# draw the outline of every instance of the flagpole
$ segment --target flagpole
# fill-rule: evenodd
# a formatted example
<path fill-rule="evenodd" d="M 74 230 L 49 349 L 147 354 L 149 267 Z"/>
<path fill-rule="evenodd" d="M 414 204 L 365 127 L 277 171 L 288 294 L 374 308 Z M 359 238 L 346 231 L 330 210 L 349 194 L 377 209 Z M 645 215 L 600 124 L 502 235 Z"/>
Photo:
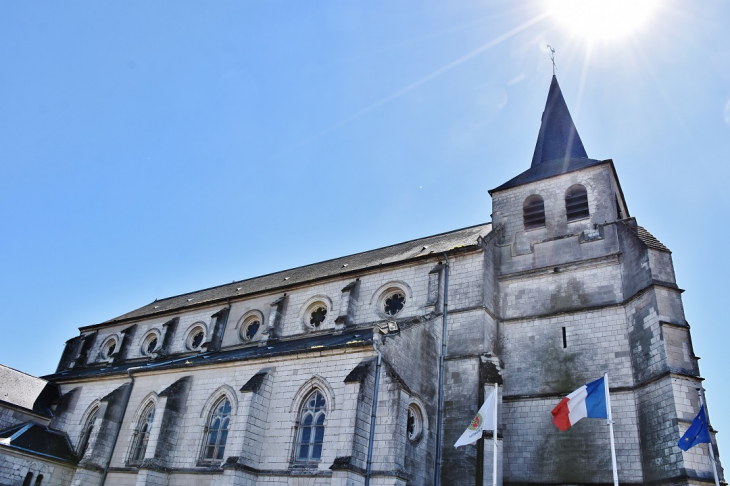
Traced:
<path fill-rule="evenodd" d="M 494 385 L 494 412 L 493 416 L 494 420 L 493 422 L 494 426 L 493 435 L 493 480 L 492 482 L 493 486 L 497 486 L 497 446 L 498 442 L 497 440 L 497 436 L 498 406 L 498 385 L 496 382 Z"/>
<path fill-rule="evenodd" d="M 712 444 L 712 436 L 710 433 L 710 441 L 708 445 L 710 458 L 712 466 L 715 482 L 716 486 L 720 486 L 716 463 L 714 456 L 714 450 Z M 702 388 L 697 388 L 698 392 L 699 400 L 702 408 L 704 404 L 702 393 Z M 709 421 L 706 407 L 704 408 L 705 416 L 705 420 L 708 425 L 708 431 L 709 429 Z"/>
<path fill-rule="evenodd" d="M 610 434 L 611 455 L 612 459 L 613 478 L 614 486 L 619 486 L 617 468 L 613 422 L 610 399 L 608 377 L 608 373 L 604 373 L 604 382 L 606 399 L 608 422 Z"/>

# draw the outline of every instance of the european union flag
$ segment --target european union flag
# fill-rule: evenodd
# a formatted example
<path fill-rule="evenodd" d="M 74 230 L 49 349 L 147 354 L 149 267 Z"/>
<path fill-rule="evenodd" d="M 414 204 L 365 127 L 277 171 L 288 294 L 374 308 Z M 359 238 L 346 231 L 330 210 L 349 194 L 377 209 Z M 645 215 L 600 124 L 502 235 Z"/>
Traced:
<path fill-rule="evenodd" d="M 711 443 L 711 438 L 708 426 L 704 405 L 702 405 L 699 412 L 688 429 L 679 441 L 678 445 L 682 450 L 687 451 L 692 447 L 700 443 Z"/>

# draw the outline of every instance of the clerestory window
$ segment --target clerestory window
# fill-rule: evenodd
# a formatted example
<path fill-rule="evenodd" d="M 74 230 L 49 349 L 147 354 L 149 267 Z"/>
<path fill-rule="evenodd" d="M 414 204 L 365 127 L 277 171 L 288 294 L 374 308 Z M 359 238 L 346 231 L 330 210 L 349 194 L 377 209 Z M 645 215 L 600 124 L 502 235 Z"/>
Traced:
<path fill-rule="evenodd" d="M 315 390 L 307 397 L 302 406 L 299 417 L 299 427 L 295 450 L 295 462 L 302 464 L 317 464 L 321 458 L 325 428 L 324 424 L 326 416 L 326 401 L 323 395 L 319 390 Z"/>

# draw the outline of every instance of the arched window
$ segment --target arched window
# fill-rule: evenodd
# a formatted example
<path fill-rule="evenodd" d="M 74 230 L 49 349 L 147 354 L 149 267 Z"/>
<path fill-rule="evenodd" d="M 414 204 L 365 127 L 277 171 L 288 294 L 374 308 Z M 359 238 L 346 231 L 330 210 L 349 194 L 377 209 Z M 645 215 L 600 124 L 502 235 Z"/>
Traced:
<path fill-rule="evenodd" d="M 140 417 L 134 432 L 128 463 L 132 465 L 137 465 L 141 464 L 144 458 L 154 417 L 154 410 L 155 412 L 154 402 L 148 404 L 140 416 Z"/>
<path fill-rule="evenodd" d="M 295 455 L 295 462 L 312 464 L 320 462 L 321 457 L 325 426 L 324 425 L 326 413 L 326 401 L 323 395 L 319 390 L 315 390 L 307 397 L 302 406 L 301 412 L 299 416 L 299 427 L 296 444 Z"/>
<path fill-rule="evenodd" d="M 579 219 L 585 218 L 589 216 L 589 212 L 587 192 L 584 186 L 580 185 L 575 185 L 570 187 L 566 193 L 565 200 L 567 221 L 573 221 Z"/>
<path fill-rule="evenodd" d="M 40 474 L 36 477 L 36 480 L 34 484 L 34 486 L 42 486 L 43 476 L 44 475 Z"/>
<path fill-rule="evenodd" d="M 31 486 L 31 483 L 33 478 L 33 474 L 32 472 L 28 472 L 26 475 L 22 484 L 22 486 Z"/>
<path fill-rule="evenodd" d="M 545 225 L 545 216 L 544 201 L 542 197 L 538 195 L 533 195 L 528 197 L 523 204 L 523 212 L 524 228 L 527 230 L 546 226 Z"/>
<path fill-rule="evenodd" d="M 205 440 L 202 453 L 202 460 L 207 461 L 221 461 L 224 456 L 225 448 L 230 425 L 231 407 L 231 402 L 225 397 L 219 400 L 213 407 L 205 433 Z"/>
<path fill-rule="evenodd" d="M 83 457 L 87 449 L 90 437 L 93 431 L 94 424 L 98 413 L 98 406 L 90 413 L 87 419 L 79 442 L 78 453 L 79 458 Z"/>

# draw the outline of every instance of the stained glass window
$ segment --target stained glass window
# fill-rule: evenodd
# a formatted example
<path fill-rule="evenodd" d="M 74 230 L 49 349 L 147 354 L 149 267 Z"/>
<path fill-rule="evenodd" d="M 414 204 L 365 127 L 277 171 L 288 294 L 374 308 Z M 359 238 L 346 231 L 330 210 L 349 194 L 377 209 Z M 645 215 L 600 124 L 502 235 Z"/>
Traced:
<path fill-rule="evenodd" d="M 385 299 L 385 305 L 384 309 L 386 314 L 392 316 L 396 315 L 404 307 L 405 301 L 405 296 L 401 293 L 394 293 Z"/>
<path fill-rule="evenodd" d="M 315 327 L 318 327 L 325 320 L 327 312 L 326 308 L 322 306 L 319 306 L 311 312 L 310 317 L 310 324 Z"/>
<path fill-rule="evenodd" d="M 202 459 L 206 461 L 219 461 L 223 460 L 227 438 L 229 431 L 231 411 L 231 402 L 226 398 L 221 398 L 213 408 L 206 430 L 206 438 L 203 448 Z"/>
<path fill-rule="evenodd" d="M 324 397 L 320 391 L 316 390 L 308 396 L 303 405 L 300 416 L 295 455 L 296 461 L 302 463 L 318 463 L 321 458 L 324 435 L 324 424 L 326 413 L 326 402 Z"/>
<path fill-rule="evenodd" d="M 134 432 L 131 451 L 130 450 L 129 462 L 130 464 L 137 465 L 141 463 L 144 458 L 154 417 L 154 403 L 150 403 L 143 411 Z"/>

